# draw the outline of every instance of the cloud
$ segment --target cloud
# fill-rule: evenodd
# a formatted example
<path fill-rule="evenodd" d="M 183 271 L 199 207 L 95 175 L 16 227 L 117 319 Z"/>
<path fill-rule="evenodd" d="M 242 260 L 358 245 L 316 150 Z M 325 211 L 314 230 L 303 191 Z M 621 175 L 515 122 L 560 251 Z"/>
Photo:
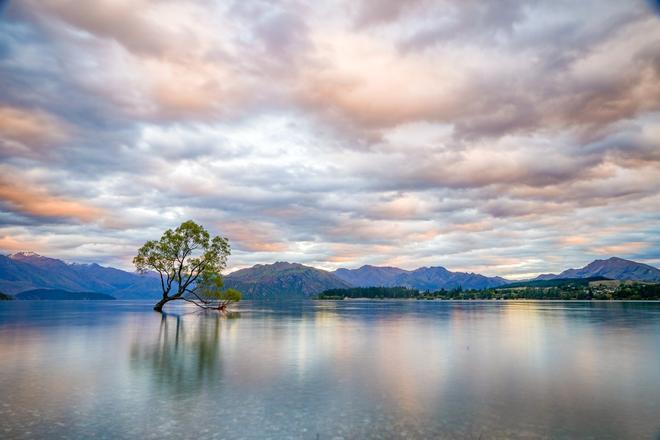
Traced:
<path fill-rule="evenodd" d="M 41 110 L 32 111 L 8 106 L 0 106 L 0 145 L 3 156 L 32 156 L 48 154 L 48 148 L 53 147 L 67 140 L 70 135 L 70 128 L 56 117 Z"/>
<path fill-rule="evenodd" d="M 278 231 L 270 225 L 263 223 L 252 222 L 248 223 L 244 222 L 239 223 L 235 222 L 223 222 L 220 226 L 222 231 L 231 238 L 234 248 L 248 252 L 265 252 L 274 253 L 287 251 L 288 247 L 284 237 L 278 236 Z"/>
<path fill-rule="evenodd" d="M 6 208 L 26 215 L 47 218 L 65 218 L 78 220 L 84 222 L 91 222 L 99 220 L 103 217 L 103 211 L 89 204 L 80 201 L 54 196 L 43 188 L 32 186 L 28 183 L 15 178 L 9 180 L 5 177 L 0 182 L 0 203 L 4 204 Z"/>
<path fill-rule="evenodd" d="M 93 4 L 56 0 L 10 2 L 0 23 L 0 127 L 4 177 L 0 186 L 0 249 L 13 250 L 22 245 L 71 260 L 105 262 L 129 267 L 132 254 L 142 242 L 191 217 L 228 238 L 233 246 L 232 268 L 287 259 L 329 268 L 367 264 L 395 264 L 410 268 L 428 264 L 516 277 L 579 266 L 607 252 L 659 264 L 660 156 L 660 33 L 657 16 L 643 3 L 543 1 L 369 1 L 314 4 L 294 0 L 221 3 L 156 1 L 100 1 Z"/>
<path fill-rule="evenodd" d="M 605 246 L 594 248 L 594 252 L 601 255 L 613 255 L 628 254 L 640 251 L 649 247 L 649 244 L 644 242 L 628 242 L 609 246 Z"/>
<path fill-rule="evenodd" d="M 33 249 L 43 249 L 45 252 L 49 249 L 44 242 L 44 240 L 24 240 L 18 239 L 12 236 L 6 235 L 4 236 L 0 236 L 0 249 L 4 249 L 2 250 L 13 253 Z"/>
<path fill-rule="evenodd" d="M 196 2 L 183 5 L 167 1 L 163 2 L 141 1 L 136 2 L 110 1 L 81 5 L 76 2 L 48 0 L 44 2 L 29 1 L 10 9 L 16 16 L 34 24 L 41 34 L 60 43 L 53 46 L 57 53 L 57 58 L 65 61 L 62 67 L 77 85 L 105 100 L 113 102 L 128 116 L 144 118 L 171 119 L 182 117 L 202 117 L 231 112 L 245 85 L 242 77 L 235 74 L 232 56 L 224 49 L 222 40 L 216 37 L 215 26 L 219 24 Z"/>

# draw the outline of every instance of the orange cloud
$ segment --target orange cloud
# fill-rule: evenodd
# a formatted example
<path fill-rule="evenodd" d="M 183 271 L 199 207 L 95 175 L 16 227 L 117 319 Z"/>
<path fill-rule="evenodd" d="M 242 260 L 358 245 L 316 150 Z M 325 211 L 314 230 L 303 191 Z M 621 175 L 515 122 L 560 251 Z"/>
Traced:
<path fill-rule="evenodd" d="M 72 218 L 87 222 L 98 220 L 102 217 L 103 213 L 101 209 L 91 206 L 85 203 L 51 195 L 46 190 L 36 187 L 31 187 L 24 183 L 14 181 L 10 182 L 0 180 L 0 201 L 5 203 L 13 209 L 25 214 L 42 217 L 49 217 Z"/>
<path fill-rule="evenodd" d="M 270 225 L 262 223 L 247 222 L 241 223 L 224 223 L 220 226 L 224 234 L 229 238 L 230 244 L 236 243 L 239 249 L 254 252 L 282 252 L 288 249 L 287 243 L 280 241 L 276 238 L 276 233 Z"/>
<path fill-rule="evenodd" d="M 327 258 L 327 261 L 331 263 L 351 263 L 355 261 L 355 256 L 353 255 L 332 255 Z"/>
<path fill-rule="evenodd" d="M 574 236 L 570 236 L 562 237 L 559 241 L 562 245 L 575 246 L 584 244 L 588 242 L 587 238 L 582 236 L 572 235 Z"/>
<path fill-rule="evenodd" d="M 60 142 L 67 139 L 69 135 L 69 128 L 63 122 L 51 115 L 40 110 L 34 110 L 30 111 L 13 107 L 5 106 L 0 106 L 0 140 L 4 141 L 1 145 L 12 148 L 16 152 L 24 154 L 35 148 L 40 149 L 48 145 Z"/>
<path fill-rule="evenodd" d="M 392 253 L 396 247 L 388 245 L 370 245 L 359 243 L 329 243 L 326 247 L 329 251 L 329 255 L 325 260 L 330 263 L 338 263 L 343 264 L 350 263 L 357 266 L 361 262 L 374 264 L 383 264 L 382 262 L 374 261 L 373 258 L 380 259 Z"/>
<path fill-rule="evenodd" d="M 442 119 L 463 111 L 469 102 L 465 100 L 465 77 L 449 63 L 422 56 L 410 56 L 402 58 L 395 48 L 379 39 L 366 37 L 361 35 L 329 33 L 324 35 L 316 35 L 319 58 L 324 60 L 325 65 L 312 65 L 302 73 L 303 82 L 299 97 L 300 101 L 314 108 L 338 111 L 344 116 L 370 127 L 393 126 L 403 122 L 419 119 Z"/>
<path fill-rule="evenodd" d="M 591 249 L 596 253 L 602 255 L 623 255 L 632 253 L 637 252 L 644 249 L 649 247 L 649 244 L 644 242 L 628 242 L 614 245 L 598 247 Z"/>
<path fill-rule="evenodd" d="M 413 195 L 407 195 L 405 196 L 401 196 L 378 205 L 374 207 L 373 212 L 382 216 L 388 219 L 400 219 L 413 218 L 421 213 L 425 212 L 427 207 L 425 201 L 418 197 Z"/>
<path fill-rule="evenodd" d="M 94 48 L 85 53 L 106 67 L 101 71 L 87 71 L 87 65 L 71 73 L 105 98 L 113 101 L 129 115 L 140 118 L 159 118 L 202 117 L 237 109 L 238 100 L 245 99 L 245 80 L 249 75 L 234 71 L 238 63 L 232 63 L 228 58 L 225 40 L 218 37 L 216 16 L 209 13 L 208 8 L 192 3 L 162 2 L 146 0 L 100 0 L 94 4 L 65 0 L 28 1 L 18 8 L 42 22 L 55 21 L 94 37 L 84 43 Z M 49 30 L 55 38 L 61 38 L 67 33 L 53 25 Z"/>
<path fill-rule="evenodd" d="M 245 99 L 241 77 L 232 77 L 231 73 L 222 63 L 212 62 L 192 56 L 184 56 L 174 55 L 170 57 L 161 57 L 157 59 L 147 58 L 140 58 L 135 66 L 138 75 L 142 78 L 149 78 L 148 82 L 145 86 L 145 90 L 157 114 L 167 117 L 173 117 L 185 115 L 203 116 L 220 112 L 228 112 L 231 108 L 236 108 L 240 100 Z"/>
<path fill-rule="evenodd" d="M 44 240 L 19 240 L 13 237 L 9 236 L 2 236 L 0 239 L 0 249 L 11 252 L 24 251 L 38 249 L 43 252 L 45 248 Z"/>

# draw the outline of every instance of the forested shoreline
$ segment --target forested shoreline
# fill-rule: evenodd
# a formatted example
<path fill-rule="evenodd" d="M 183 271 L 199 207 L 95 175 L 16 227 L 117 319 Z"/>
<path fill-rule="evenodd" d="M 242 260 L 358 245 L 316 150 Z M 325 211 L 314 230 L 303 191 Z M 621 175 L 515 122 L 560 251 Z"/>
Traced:
<path fill-rule="evenodd" d="M 601 280 L 588 282 L 579 281 L 562 283 L 554 283 L 550 286 L 520 285 L 523 283 L 517 283 L 513 287 L 505 286 L 493 289 L 473 290 L 464 290 L 460 288 L 447 290 L 443 289 L 436 291 L 420 291 L 404 287 L 375 287 L 336 289 L 325 290 L 315 298 L 320 300 L 367 299 L 464 300 L 517 300 L 521 299 L 538 300 L 660 300 L 660 283 L 624 282 L 609 280 Z"/>

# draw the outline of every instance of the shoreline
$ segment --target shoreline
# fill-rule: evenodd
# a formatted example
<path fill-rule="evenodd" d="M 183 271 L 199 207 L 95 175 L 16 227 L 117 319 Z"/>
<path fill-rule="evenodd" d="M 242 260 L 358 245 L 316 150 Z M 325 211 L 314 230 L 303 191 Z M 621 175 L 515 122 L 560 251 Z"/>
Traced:
<path fill-rule="evenodd" d="M 610 303 L 619 302 L 642 303 L 653 303 L 660 302 L 660 300 L 610 300 L 594 299 L 590 300 L 574 299 L 489 299 L 442 299 L 438 298 L 428 299 L 406 298 L 371 298 L 365 297 L 363 298 L 346 298 L 342 299 L 318 298 L 310 298 L 314 301 L 403 301 L 436 302 L 581 302 L 588 303 L 595 302 Z"/>

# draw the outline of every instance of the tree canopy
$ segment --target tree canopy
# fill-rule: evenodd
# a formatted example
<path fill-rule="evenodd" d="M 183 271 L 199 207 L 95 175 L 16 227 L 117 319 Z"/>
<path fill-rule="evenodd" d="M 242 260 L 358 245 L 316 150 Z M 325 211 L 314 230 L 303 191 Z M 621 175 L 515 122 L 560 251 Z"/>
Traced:
<path fill-rule="evenodd" d="M 224 310 L 232 302 L 240 300 L 240 293 L 232 289 L 224 291 L 221 272 L 225 269 L 228 257 L 231 251 L 228 239 L 221 236 L 212 237 L 205 228 L 189 219 L 173 230 L 169 229 L 157 240 L 147 241 L 139 250 L 133 261 L 138 271 L 143 274 L 152 271 L 158 273 L 163 293 L 162 299 L 153 307 L 159 312 L 167 302 L 175 300 L 185 300 L 203 308 Z"/>

